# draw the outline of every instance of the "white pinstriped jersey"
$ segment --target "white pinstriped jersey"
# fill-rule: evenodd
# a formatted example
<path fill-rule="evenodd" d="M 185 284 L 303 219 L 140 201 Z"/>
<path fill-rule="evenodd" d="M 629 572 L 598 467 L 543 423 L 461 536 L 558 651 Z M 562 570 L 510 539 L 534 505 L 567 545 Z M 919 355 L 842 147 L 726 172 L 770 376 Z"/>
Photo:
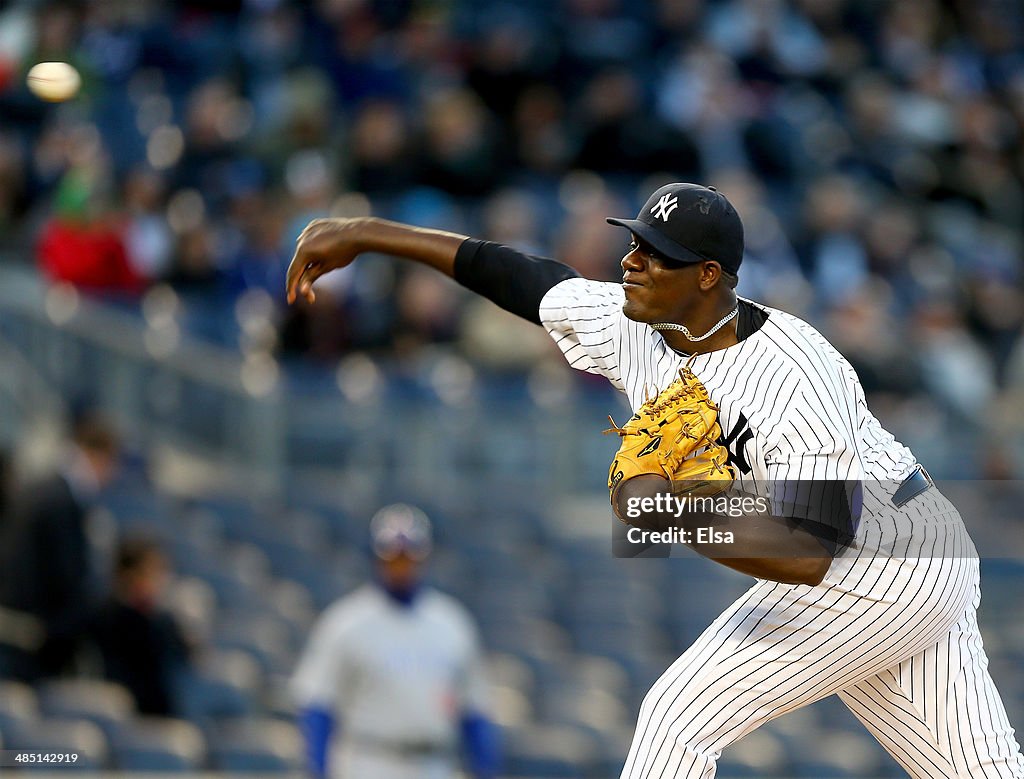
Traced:
<path fill-rule="evenodd" d="M 813 327 L 790 314 L 746 301 L 769 314 L 764 326 L 734 346 L 694 357 L 691 367 L 720 409 L 720 421 L 732 462 L 739 472 L 740 482 L 827 479 L 902 480 L 917 463 L 912 453 L 885 430 L 867 408 L 863 390 L 850 363 Z M 654 392 L 670 384 L 688 358 L 670 348 L 659 332 L 622 314 L 624 294 L 620 284 L 573 278 L 557 284 L 542 298 L 540 318 L 572 367 L 604 376 L 626 395 L 634 411 L 643 403 L 645 392 Z"/>
<path fill-rule="evenodd" d="M 713 779 L 721 750 L 771 719 L 836 693 L 913 779 L 1024 779 L 1024 761 L 991 676 L 975 616 L 980 597 L 977 554 L 956 509 L 934 488 L 900 509 L 891 504 L 891 492 L 917 465 L 912 453 L 889 434 L 868 410 L 861 385 L 849 363 L 813 327 L 787 313 L 744 301 L 745 313 L 768 314 L 761 327 L 732 347 L 696 356 L 691 366 L 719 407 L 724 439 L 745 489 L 776 481 L 815 480 L 872 481 L 877 489 L 865 489 L 857 551 L 837 556 L 820 585 L 792 585 L 762 579 L 743 595 L 673 663 L 645 696 L 621 779 Z M 540 319 L 573 367 L 605 376 L 638 408 L 647 394 L 668 385 L 688 359 L 670 348 L 658 332 L 623 315 L 624 292 L 619 284 L 572 278 L 553 286 L 541 301 Z"/>

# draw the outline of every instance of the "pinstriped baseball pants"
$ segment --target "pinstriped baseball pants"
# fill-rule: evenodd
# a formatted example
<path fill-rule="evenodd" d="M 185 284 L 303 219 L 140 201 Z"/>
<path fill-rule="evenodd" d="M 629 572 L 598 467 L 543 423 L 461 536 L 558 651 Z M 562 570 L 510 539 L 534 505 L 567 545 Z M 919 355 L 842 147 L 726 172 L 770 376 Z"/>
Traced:
<path fill-rule="evenodd" d="M 622 777 L 628 779 L 710 779 L 723 749 L 766 722 L 835 693 L 912 777 L 923 779 L 1024 779 L 1024 760 L 989 672 L 975 613 L 980 600 L 978 559 L 956 510 L 918 524 L 915 557 L 869 554 L 836 558 L 825 580 L 815 587 L 760 581 L 725 611 L 659 679 L 645 697 Z M 884 534 L 881 526 L 870 525 L 862 549 L 872 548 L 871 533 Z"/>

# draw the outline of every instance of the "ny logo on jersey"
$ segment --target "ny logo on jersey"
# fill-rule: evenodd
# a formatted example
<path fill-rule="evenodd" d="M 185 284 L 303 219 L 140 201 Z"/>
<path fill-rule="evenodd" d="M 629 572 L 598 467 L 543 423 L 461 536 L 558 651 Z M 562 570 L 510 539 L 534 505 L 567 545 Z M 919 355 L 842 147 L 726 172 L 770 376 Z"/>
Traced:
<path fill-rule="evenodd" d="M 658 202 L 651 210 L 655 217 L 667 222 L 670 214 L 674 210 L 678 207 L 677 197 L 667 192 L 660 198 Z"/>
<path fill-rule="evenodd" d="M 743 474 L 751 473 L 751 468 L 746 460 L 744 450 L 745 444 L 754 435 L 748 424 L 748 420 L 741 411 L 736 422 L 728 436 L 719 439 L 718 443 L 726 447 L 728 454 L 727 463 L 734 466 Z"/>

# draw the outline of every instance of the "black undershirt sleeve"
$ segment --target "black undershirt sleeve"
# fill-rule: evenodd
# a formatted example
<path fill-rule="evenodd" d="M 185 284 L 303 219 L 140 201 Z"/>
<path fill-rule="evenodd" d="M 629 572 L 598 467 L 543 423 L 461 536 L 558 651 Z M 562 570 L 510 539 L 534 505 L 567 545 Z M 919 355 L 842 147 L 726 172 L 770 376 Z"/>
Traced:
<path fill-rule="evenodd" d="M 453 277 L 457 282 L 474 292 L 487 298 L 502 308 L 535 324 L 540 324 L 539 307 L 544 295 L 559 282 L 579 275 L 574 269 L 557 261 L 526 254 L 501 244 L 469 238 L 461 244 L 456 254 Z"/>
<path fill-rule="evenodd" d="M 737 327 L 737 338 L 742 341 L 760 329 L 768 318 L 768 313 L 762 309 L 744 300 L 740 300 L 738 304 Z"/>
<path fill-rule="evenodd" d="M 792 480 L 773 483 L 773 515 L 784 517 L 787 523 L 800 528 L 815 537 L 821 546 L 833 557 L 851 545 L 856 536 L 862 506 L 861 483 L 855 480 Z"/>

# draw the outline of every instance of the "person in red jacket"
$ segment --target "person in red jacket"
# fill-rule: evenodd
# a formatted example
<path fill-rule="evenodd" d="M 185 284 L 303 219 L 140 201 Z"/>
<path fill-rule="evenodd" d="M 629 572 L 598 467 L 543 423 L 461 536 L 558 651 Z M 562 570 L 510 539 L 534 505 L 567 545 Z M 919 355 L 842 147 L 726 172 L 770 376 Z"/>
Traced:
<path fill-rule="evenodd" d="M 84 174 L 72 172 L 64 179 L 57 192 L 53 217 L 43 226 L 37 249 L 39 267 L 49 281 L 69 283 L 85 291 L 100 293 L 137 294 L 144 288 L 144 279 L 132 268 L 121 235 L 115 224 L 105 216 L 94 186 Z"/>

